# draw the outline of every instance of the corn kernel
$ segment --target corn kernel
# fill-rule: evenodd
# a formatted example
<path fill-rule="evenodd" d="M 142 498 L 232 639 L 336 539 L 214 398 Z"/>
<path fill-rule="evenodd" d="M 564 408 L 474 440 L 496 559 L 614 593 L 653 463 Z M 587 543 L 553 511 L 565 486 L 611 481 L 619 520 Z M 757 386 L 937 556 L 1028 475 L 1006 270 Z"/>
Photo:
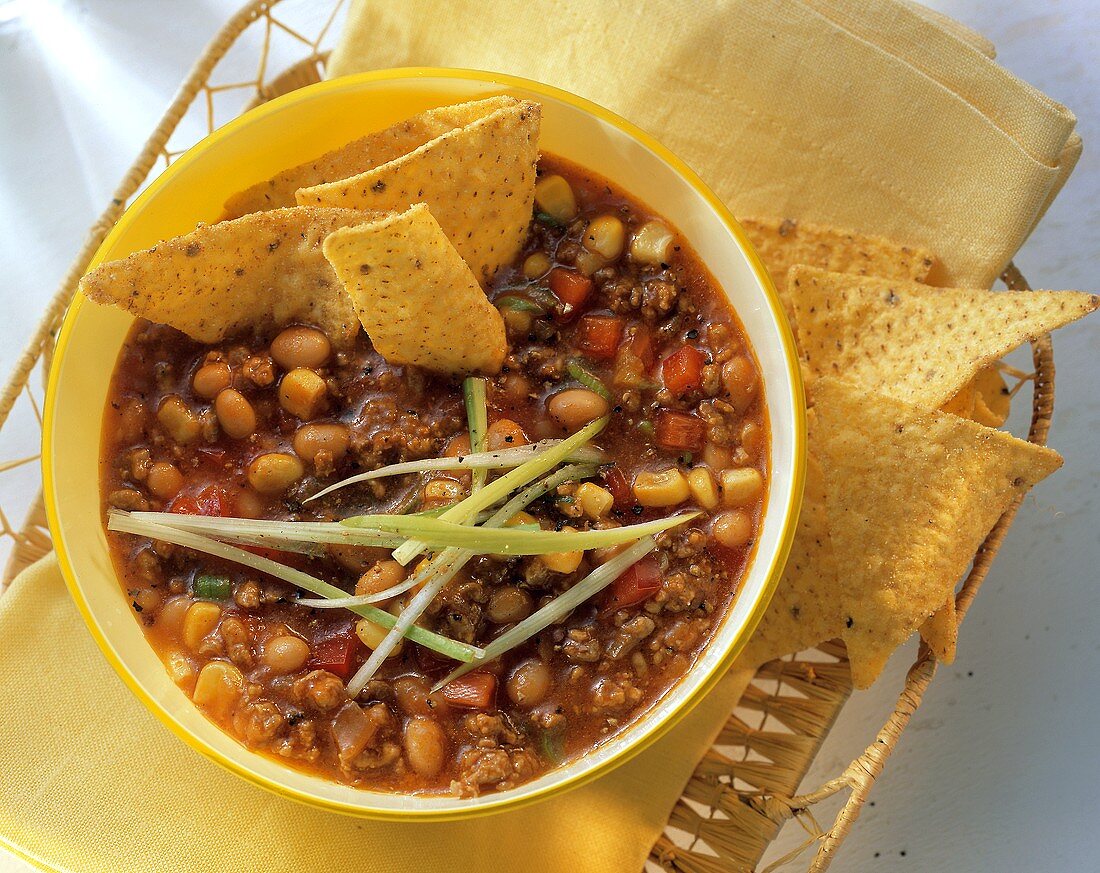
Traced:
<path fill-rule="evenodd" d="M 607 516 L 613 506 L 614 500 L 613 495 L 607 490 L 590 482 L 584 482 L 576 489 L 575 500 L 586 516 L 594 520 Z"/>
<path fill-rule="evenodd" d="M 544 252 L 536 252 L 526 258 L 524 262 L 523 269 L 524 276 L 530 280 L 538 279 L 549 271 L 552 265 L 549 257 Z"/>
<path fill-rule="evenodd" d="M 744 506 L 758 499 L 763 490 L 763 478 L 760 472 L 753 468 L 735 468 L 723 471 L 721 478 L 722 498 L 724 505 L 733 507 Z"/>
<path fill-rule="evenodd" d="M 687 478 L 692 496 L 702 509 L 712 510 L 719 504 L 719 495 L 711 472 L 705 467 L 696 467 L 690 471 Z"/>
<path fill-rule="evenodd" d="M 197 651 L 203 640 L 217 626 L 221 616 L 221 607 L 214 603 L 203 601 L 199 601 L 192 604 L 188 609 L 184 617 L 182 628 L 182 637 L 187 647 L 193 651 Z"/>
<path fill-rule="evenodd" d="M 550 216 L 557 221 L 565 223 L 573 219 L 577 213 L 577 206 L 575 196 L 569 183 L 561 176 L 556 174 L 540 178 L 535 185 L 534 201 L 538 210 Z"/>
<path fill-rule="evenodd" d="M 620 219 L 611 215 L 603 215 L 597 217 L 590 222 L 582 241 L 582 245 L 588 250 L 598 254 L 609 261 L 617 259 L 623 251 L 625 239 L 625 229 Z"/>
<path fill-rule="evenodd" d="M 538 559 L 550 570 L 555 573 L 564 574 L 575 572 L 582 562 L 584 553 L 582 549 L 567 552 L 541 554 Z M 575 528 L 566 526 L 561 529 L 565 532 L 576 532 Z"/>
<path fill-rule="evenodd" d="M 673 506 L 683 502 L 689 497 L 690 491 L 687 479 L 678 469 L 673 468 L 664 471 L 656 472 L 641 472 L 636 475 L 633 487 L 634 494 L 639 503 L 646 507 L 662 507 Z"/>
<path fill-rule="evenodd" d="M 640 264 L 655 265 L 668 262 L 673 238 L 672 232 L 663 224 L 657 221 L 649 221 L 635 232 L 631 241 L 630 250 L 631 259 Z"/>
<path fill-rule="evenodd" d="M 211 661 L 204 666 L 199 675 L 192 698 L 193 702 L 202 707 L 217 718 L 226 718 L 236 704 L 243 691 L 243 676 L 238 668 L 226 661 Z"/>
<path fill-rule="evenodd" d="M 359 620 L 356 625 L 356 633 L 362 643 L 372 651 L 378 648 L 382 641 L 388 634 L 389 630 L 365 618 Z M 393 658 L 400 654 L 404 645 L 403 638 L 386 658 Z M 390 606 L 389 612 L 394 613 L 394 606 Z"/>
<path fill-rule="evenodd" d="M 532 524 L 537 525 L 539 524 L 538 520 L 529 513 L 523 511 L 519 511 L 505 522 L 505 527 L 512 527 L 523 524 L 528 525 Z"/>

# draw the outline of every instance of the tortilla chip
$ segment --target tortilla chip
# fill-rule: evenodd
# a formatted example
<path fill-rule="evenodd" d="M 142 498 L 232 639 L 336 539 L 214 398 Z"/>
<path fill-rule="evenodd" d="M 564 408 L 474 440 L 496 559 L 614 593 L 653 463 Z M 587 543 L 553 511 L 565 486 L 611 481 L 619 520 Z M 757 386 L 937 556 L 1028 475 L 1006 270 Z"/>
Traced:
<path fill-rule="evenodd" d="M 386 164 L 347 179 L 298 190 L 296 197 L 299 204 L 344 207 L 369 210 L 403 210 L 423 201 L 479 281 L 488 282 L 499 267 L 512 261 L 522 246 L 531 220 L 541 111 L 537 103 L 507 99 L 511 104 L 458 129 L 451 131 Z"/>
<path fill-rule="evenodd" d="M 507 351 L 504 321 L 425 204 L 417 204 L 404 213 L 387 215 L 372 222 L 336 231 L 324 241 L 324 254 L 339 277 L 377 351 L 389 361 L 456 375 L 473 373 L 494 374 L 500 370 Z"/>
<path fill-rule="evenodd" d="M 233 218 L 255 212 L 296 205 L 295 192 L 299 189 L 348 178 L 368 171 L 408 153 L 451 130 L 461 127 L 515 102 L 511 97 L 494 97 L 488 99 L 432 109 L 387 128 L 358 139 L 313 160 L 289 169 L 232 196 L 225 204 L 225 218 Z"/>
<path fill-rule="evenodd" d="M 787 279 L 793 291 L 800 345 L 812 370 L 820 375 L 833 375 L 920 406 L 938 407 L 947 402 L 980 371 L 1016 347 L 1094 311 L 1100 303 L 1100 296 L 1074 291 L 992 292 L 984 290 L 935 288 L 917 283 L 855 276 L 796 265 Z"/>
<path fill-rule="evenodd" d="M 973 412 L 969 417 L 982 424 L 992 427 L 1002 427 L 1009 415 L 1012 395 L 998 366 L 993 364 L 980 371 L 972 381 L 975 393 L 975 402 Z"/>
<path fill-rule="evenodd" d="M 950 665 L 955 659 L 957 650 L 958 628 L 955 597 L 953 593 L 943 605 L 920 626 L 920 635 L 939 662 Z"/>
<path fill-rule="evenodd" d="M 965 418 L 973 419 L 973 415 L 977 394 L 973 379 L 971 380 L 950 399 L 940 407 L 941 411 L 949 413 Z"/>
<path fill-rule="evenodd" d="M 755 667 L 774 658 L 806 649 L 838 635 L 841 622 L 836 565 L 830 542 L 823 469 L 812 449 L 807 459 L 807 471 L 804 495 L 798 526 L 784 572 L 766 611 L 741 657 L 741 662 Z M 815 431 L 814 410 L 810 410 L 809 425 L 811 434 Z"/>
<path fill-rule="evenodd" d="M 246 216 L 239 219 L 204 226 L 123 259 L 102 264 L 83 277 L 78 288 L 95 302 L 115 305 L 141 317 L 177 328 L 202 343 L 216 343 L 247 329 L 257 330 L 292 322 L 308 323 L 322 329 L 336 346 L 352 345 L 359 329 L 358 319 L 321 249 L 321 242 L 335 229 L 371 220 L 371 216 L 355 210 L 294 207 Z"/>
<path fill-rule="evenodd" d="M 1032 486 L 1062 465 L 1058 453 L 946 413 L 918 408 L 893 397 L 875 393 L 830 377 L 814 383 L 815 445 L 823 467 L 830 540 L 836 562 L 840 598 L 847 610 L 838 633 L 847 644 L 855 686 L 866 687 L 877 677 L 893 650 L 910 636 L 946 600 L 972 560 L 973 554 L 1001 515 Z"/>
<path fill-rule="evenodd" d="M 934 254 L 922 248 L 905 246 L 884 238 L 788 219 L 743 218 L 739 221 L 772 277 L 793 323 L 793 304 L 787 286 L 788 271 L 793 265 L 800 264 L 841 272 L 923 282 L 935 263 Z"/>

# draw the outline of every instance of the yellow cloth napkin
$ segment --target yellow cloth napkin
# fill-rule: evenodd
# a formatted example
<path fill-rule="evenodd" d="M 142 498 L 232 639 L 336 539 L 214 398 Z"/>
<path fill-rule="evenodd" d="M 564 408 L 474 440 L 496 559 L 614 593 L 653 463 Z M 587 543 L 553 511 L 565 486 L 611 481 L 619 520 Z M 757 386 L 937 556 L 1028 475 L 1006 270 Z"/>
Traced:
<path fill-rule="evenodd" d="M 632 873 L 639 871 L 680 790 L 750 677 L 731 673 L 695 711 L 660 742 L 597 782 L 525 809 L 463 822 L 420 824 L 379 823 L 321 811 L 276 796 L 231 774 L 184 745 L 136 700 L 101 655 L 67 593 L 52 555 L 27 569 L 0 598 L 0 696 L 5 713 L 0 722 L 0 841 L 53 870 L 159 873 L 262 873 L 357 870 L 366 873 L 539 873 L 566 870 Z"/>
<path fill-rule="evenodd" d="M 533 4 L 526 0 L 498 0 L 490 6 L 469 0 L 354 0 L 344 36 L 331 58 L 330 75 L 409 65 L 470 66 L 525 76 L 557 85 L 609 107 L 648 130 L 688 161 L 739 215 L 800 218 L 883 235 L 936 251 L 946 268 L 939 281 L 988 287 L 1027 236 L 1072 168 L 1080 151 L 1073 114 L 1000 68 L 988 55 L 988 45 L 914 4 L 883 0 L 700 0 L 677 3 L 619 0 Z"/>

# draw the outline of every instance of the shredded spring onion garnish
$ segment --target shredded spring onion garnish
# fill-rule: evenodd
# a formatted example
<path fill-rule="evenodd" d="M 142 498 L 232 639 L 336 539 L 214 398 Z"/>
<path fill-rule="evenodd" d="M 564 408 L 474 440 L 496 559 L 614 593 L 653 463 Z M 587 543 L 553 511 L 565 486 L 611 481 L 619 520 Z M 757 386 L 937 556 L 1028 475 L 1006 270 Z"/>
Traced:
<path fill-rule="evenodd" d="M 503 499 L 514 490 L 526 485 L 546 473 L 571 456 L 574 451 L 584 445 L 604 429 L 609 420 L 608 415 L 592 422 L 568 438 L 500 477 L 444 512 L 436 521 L 464 524 L 477 513 Z M 410 540 L 393 551 L 392 558 L 405 566 L 428 545 L 420 540 Z"/>
<path fill-rule="evenodd" d="M 438 574 L 425 585 L 400 613 L 399 620 L 348 683 L 349 694 L 357 695 L 371 678 L 396 646 L 405 630 L 415 622 L 443 588 L 475 554 L 475 551 L 448 548 L 434 558 L 422 572 Z M 494 530 L 507 523 L 515 514 L 559 485 L 577 478 L 585 478 L 594 474 L 595 467 L 569 466 L 527 488 L 507 502 L 486 521 L 482 529 Z"/>
<path fill-rule="evenodd" d="M 586 364 L 582 359 L 572 358 L 566 362 L 566 369 L 571 377 L 610 403 L 613 398 L 611 392 L 599 378 Z"/>
<path fill-rule="evenodd" d="M 615 546 L 680 525 L 696 517 L 699 512 L 690 512 L 621 527 L 574 532 L 537 530 L 523 524 L 512 527 L 469 526 L 427 517 L 391 516 L 378 515 L 353 517 L 341 522 L 293 522 L 194 516 L 171 513 L 135 512 L 129 515 L 135 520 L 193 532 L 239 544 L 292 551 L 302 543 L 323 543 L 392 548 L 395 544 L 408 543 L 410 536 L 425 542 L 430 549 L 463 548 L 478 554 L 525 556 Z"/>
<path fill-rule="evenodd" d="M 417 472 L 515 468 L 561 443 L 559 439 L 549 439 L 530 444 L 491 452 L 473 453 L 459 457 L 432 458 L 395 464 L 358 474 L 333 484 L 302 502 L 309 503 L 347 486 L 377 479 Z M 572 452 L 562 460 L 583 463 L 603 463 L 606 459 L 604 454 L 596 447 L 582 446 Z"/>
<path fill-rule="evenodd" d="M 571 465 L 562 468 L 552 475 L 529 487 L 506 503 L 485 522 L 486 527 L 494 528 L 506 522 L 533 502 L 566 482 L 585 479 L 595 475 L 597 468 L 593 466 Z M 422 570 L 395 586 L 373 594 L 350 596 L 327 600 L 299 599 L 300 604 L 314 608 L 348 608 L 361 604 L 367 604 L 396 596 L 419 585 L 436 570 L 430 564 Z M 512 525 L 511 530 L 521 529 L 534 530 L 539 528 L 537 524 Z"/>
<path fill-rule="evenodd" d="M 471 453 L 485 453 L 487 446 L 487 418 L 486 381 L 483 377 L 466 377 L 463 383 L 464 398 L 468 424 Z M 486 471 L 483 467 L 472 470 L 471 479 L 471 493 L 476 492 L 485 484 Z"/>
<path fill-rule="evenodd" d="M 345 597 L 346 592 L 311 575 L 269 559 L 191 532 L 139 519 L 128 513 L 115 510 L 109 515 L 108 528 L 113 531 L 133 534 L 181 546 L 254 569 L 324 597 Z M 477 647 L 441 636 L 423 628 L 411 627 L 402 632 L 410 640 L 448 657 L 461 661 L 472 661 L 483 652 Z M 373 622 L 387 628 L 394 627 L 399 619 L 389 613 L 368 605 L 358 605 L 351 610 Z"/>
<path fill-rule="evenodd" d="M 574 586 L 492 641 L 484 650 L 484 659 L 465 663 L 442 679 L 432 690 L 438 690 L 451 681 L 476 668 L 486 661 L 492 660 L 521 644 L 553 623 L 565 617 L 582 603 L 599 592 L 656 547 L 653 537 L 645 537 L 590 573 Z"/>

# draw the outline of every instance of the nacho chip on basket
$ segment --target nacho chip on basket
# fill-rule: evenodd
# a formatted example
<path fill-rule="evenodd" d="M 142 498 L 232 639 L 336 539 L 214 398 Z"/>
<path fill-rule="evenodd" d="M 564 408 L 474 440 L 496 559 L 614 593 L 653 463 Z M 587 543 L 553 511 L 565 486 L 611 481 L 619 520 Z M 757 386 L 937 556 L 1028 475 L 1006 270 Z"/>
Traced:
<path fill-rule="evenodd" d="M 975 393 L 974 409 L 970 417 L 974 420 L 989 427 L 1001 427 L 1007 419 L 1010 411 L 1012 393 L 1008 388 L 999 367 L 995 364 L 981 370 L 972 381 Z"/>
<path fill-rule="evenodd" d="M 740 658 L 740 663 L 755 666 L 782 655 L 801 651 L 837 636 L 844 612 L 838 592 L 839 584 L 829 531 L 824 474 L 820 461 L 812 450 L 808 455 L 804 495 L 798 526 L 784 572 L 765 614 Z M 812 408 L 808 420 L 811 436 L 816 426 Z"/>
<path fill-rule="evenodd" d="M 891 653 L 945 602 L 996 520 L 1027 490 L 1060 467 L 1063 459 L 1054 451 L 946 413 L 930 410 L 829 377 L 816 381 L 812 388 L 816 422 L 812 443 L 822 462 L 830 539 L 843 594 L 848 591 L 847 614 L 838 633 L 847 644 L 855 686 L 866 687 L 876 678 Z"/>
<path fill-rule="evenodd" d="M 1015 348 L 1094 311 L 1100 303 L 1100 296 L 1074 291 L 992 292 L 980 289 L 935 288 L 917 283 L 864 277 L 796 265 L 789 274 L 800 346 L 813 373 L 839 376 L 870 390 L 881 391 L 917 405 L 939 407 L 948 401 L 981 370 Z"/>
<path fill-rule="evenodd" d="M 431 213 L 480 282 L 487 282 L 499 267 L 513 260 L 525 239 L 532 212 L 541 111 L 537 103 L 506 98 L 509 104 L 459 129 L 453 130 L 386 164 L 347 179 L 301 189 L 296 194 L 299 204 L 375 210 L 403 210 L 418 202 L 427 203 Z"/>
<path fill-rule="evenodd" d="M 984 368 L 953 397 L 941 407 L 942 411 L 958 415 L 989 427 L 1001 427 L 1007 419 L 1010 410 L 1011 394 L 1001 373 L 999 362 Z M 951 664 L 955 658 L 958 633 L 955 596 L 953 591 L 945 604 L 921 626 L 920 631 L 922 637 L 942 663 Z"/>
<path fill-rule="evenodd" d="M 368 171 L 408 153 L 451 130 L 465 126 L 515 102 L 512 98 L 500 96 L 476 101 L 431 109 L 384 129 L 360 138 L 310 161 L 289 169 L 233 195 L 225 204 L 225 218 L 235 218 L 249 213 L 296 205 L 295 192 L 299 189 L 348 178 Z"/>
<path fill-rule="evenodd" d="M 956 655 L 958 635 L 958 623 L 955 596 L 953 591 L 945 603 L 922 624 L 919 630 L 922 639 L 926 642 L 938 661 L 944 664 L 952 664 Z"/>
<path fill-rule="evenodd" d="M 788 219 L 768 218 L 740 218 L 739 221 L 772 277 L 789 316 L 793 316 L 792 304 L 787 288 L 787 275 L 791 267 L 800 264 L 834 271 L 924 282 L 935 263 L 935 256 L 923 248 L 903 245 L 881 237 L 862 234 L 847 230 Z"/>
<path fill-rule="evenodd" d="M 507 349 L 503 320 L 424 203 L 415 205 L 404 213 L 387 215 L 373 222 L 339 230 L 324 240 L 324 253 L 343 284 L 376 350 L 392 363 L 420 366 L 434 371 L 455 374 L 500 372 Z"/>
<path fill-rule="evenodd" d="M 355 210 L 295 207 L 250 215 L 234 220 L 204 226 L 122 259 L 102 264 L 80 279 L 79 290 L 96 302 L 115 305 L 139 316 L 174 327 L 202 343 L 214 343 L 242 331 L 297 321 L 311 324 L 325 331 L 337 347 L 352 344 L 360 328 L 355 312 L 322 252 L 321 243 L 333 230 L 371 220 L 371 216 Z"/>

